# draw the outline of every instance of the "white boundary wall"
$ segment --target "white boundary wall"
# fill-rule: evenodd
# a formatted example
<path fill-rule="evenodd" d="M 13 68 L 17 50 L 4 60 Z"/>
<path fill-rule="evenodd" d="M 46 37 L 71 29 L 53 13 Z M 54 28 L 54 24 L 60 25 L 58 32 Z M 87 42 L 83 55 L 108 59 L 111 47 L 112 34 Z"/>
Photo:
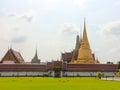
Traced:
<path fill-rule="evenodd" d="M 66 76 L 71 76 L 69 77 L 74 76 L 97 76 L 97 72 L 77 72 L 65 71 L 67 72 L 62 72 L 63 77 Z M 103 74 L 103 76 L 116 76 L 116 73 L 114 72 L 102 72 Z"/>
<path fill-rule="evenodd" d="M 51 77 L 54 77 L 55 76 L 55 72 L 53 71 L 47 71 L 49 72 L 45 71 L 47 72 L 39 71 L 18 71 L 20 72 L 14 71 L 1 71 L 0 74 L 0 76 L 43 76 L 47 75 Z M 76 76 L 74 77 L 79 76 L 77 77 L 82 76 L 97 76 L 97 72 L 79 72 L 75 71 L 77 72 L 67 71 L 60 71 L 60 76 L 63 77 L 67 77 L 68 76 L 69 77 Z M 116 76 L 116 73 L 114 72 L 102 72 L 103 74 L 103 76 Z"/>
<path fill-rule="evenodd" d="M 42 72 L 38 71 L 26 71 L 28 72 L 23 71 L 17 72 L 13 71 L 15 72 L 10 71 L 6 72 L 8 71 L 2 71 L 1 73 L 0 71 L 0 76 L 45 76 L 43 75 L 47 74 L 47 72 L 43 72 L 41 71 Z"/>

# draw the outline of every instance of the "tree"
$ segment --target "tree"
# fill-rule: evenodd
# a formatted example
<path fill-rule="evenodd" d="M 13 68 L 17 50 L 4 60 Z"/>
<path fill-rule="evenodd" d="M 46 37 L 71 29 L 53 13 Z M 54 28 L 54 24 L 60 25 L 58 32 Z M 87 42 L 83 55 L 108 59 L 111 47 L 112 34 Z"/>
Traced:
<path fill-rule="evenodd" d="M 102 76 L 102 72 L 97 72 L 97 76 L 100 80 Z"/>
<path fill-rule="evenodd" d="M 118 69 L 117 76 L 120 77 L 120 69 Z"/>
<path fill-rule="evenodd" d="M 117 65 L 117 69 L 120 69 L 120 60 Z"/>

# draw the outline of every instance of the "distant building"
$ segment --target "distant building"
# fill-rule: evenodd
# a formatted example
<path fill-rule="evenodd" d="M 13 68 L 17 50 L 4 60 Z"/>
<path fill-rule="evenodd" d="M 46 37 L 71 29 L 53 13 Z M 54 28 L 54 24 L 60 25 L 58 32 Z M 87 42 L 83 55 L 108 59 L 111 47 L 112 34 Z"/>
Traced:
<path fill-rule="evenodd" d="M 38 57 L 37 52 L 37 48 L 36 51 L 35 55 L 31 61 L 31 63 L 40 63 L 40 59 Z"/>
<path fill-rule="evenodd" d="M 107 64 L 115 64 L 112 62 L 108 61 Z"/>
<path fill-rule="evenodd" d="M 106 64 L 100 64 L 100 63 L 98 59 L 99 58 L 95 59 L 95 54 L 93 54 L 91 49 L 89 43 L 87 36 L 86 27 L 85 22 L 84 25 L 83 37 L 81 40 L 77 34 L 75 49 L 74 50 L 70 52 L 66 52 L 61 54 L 61 61 L 58 60 L 49 62 L 40 62 L 40 60 L 39 58 L 38 60 L 37 49 L 36 49 L 35 55 L 31 61 L 30 63 L 25 63 L 23 58 L 22 57 L 20 53 L 10 48 L 2 59 L 1 61 L 0 68 L 0 76 L 43 76 L 62 77 L 66 77 L 77 76 L 75 77 L 82 76 L 92 76 L 96 77 L 97 72 L 101 72 L 105 75 L 103 76 L 116 76 L 116 70 L 120 69 L 120 62 L 117 64 L 116 64 L 109 62 Z"/>
<path fill-rule="evenodd" d="M 21 54 L 19 54 L 21 53 L 14 50 L 11 48 L 10 48 L 2 59 L 1 62 L 1 63 L 6 64 L 18 64 L 16 63 L 20 64 L 25 63 L 23 58 Z"/>
<path fill-rule="evenodd" d="M 72 52 L 66 52 L 61 54 L 61 59 L 63 62 L 70 63 L 72 59 Z"/>

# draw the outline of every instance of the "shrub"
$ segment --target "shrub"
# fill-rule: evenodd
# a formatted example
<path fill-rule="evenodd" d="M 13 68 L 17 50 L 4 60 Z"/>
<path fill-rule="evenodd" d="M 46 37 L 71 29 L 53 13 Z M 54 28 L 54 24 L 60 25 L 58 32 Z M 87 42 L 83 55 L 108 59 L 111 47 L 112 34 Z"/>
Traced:
<path fill-rule="evenodd" d="M 117 76 L 120 77 L 120 69 L 118 69 Z"/>
<path fill-rule="evenodd" d="M 102 72 L 97 72 L 97 76 L 100 80 L 102 76 Z"/>

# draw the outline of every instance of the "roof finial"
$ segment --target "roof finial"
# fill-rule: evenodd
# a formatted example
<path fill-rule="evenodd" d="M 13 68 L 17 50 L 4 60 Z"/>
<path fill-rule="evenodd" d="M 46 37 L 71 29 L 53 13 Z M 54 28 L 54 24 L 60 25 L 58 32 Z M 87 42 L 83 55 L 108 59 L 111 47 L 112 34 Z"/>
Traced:
<path fill-rule="evenodd" d="M 10 47 L 8 48 L 12 49 L 12 43 L 10 43 Z"/>
<path fill-rule="evenodd" d="M 9 45 L 8 47 L 8 51 L 10 49 Z"/>
<path fill-rule="evenodd" d="M 83 39 L 81 40 L 88 42 L 87 34 L 86 30 L 86 26 L 85 17 L 84 19 L 84 24 L 83 35 Z"/>
<path fill-rule="evenodd" d="M 12 49 L 12 44 L 11 42 L 8 48 L 8 49 Z"/>
<path fill-rule="evenodd" d="M 86 18 L 84 16 L 84 28 L 86 31 Z"/>

